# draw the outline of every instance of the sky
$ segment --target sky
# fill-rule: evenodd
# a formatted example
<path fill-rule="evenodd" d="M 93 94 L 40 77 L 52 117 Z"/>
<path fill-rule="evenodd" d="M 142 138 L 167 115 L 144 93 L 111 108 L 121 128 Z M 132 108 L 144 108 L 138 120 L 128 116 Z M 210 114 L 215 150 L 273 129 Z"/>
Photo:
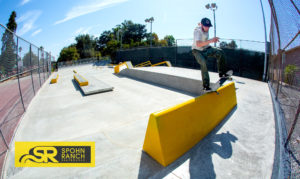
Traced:
<path fill-rule="evenodd" d="M 153 27 L 153 32 L 157 33 L 160 40 L 166 35 L 172 35 L 177 39 L 192 39 L 194 29 L 203 17 L 209 17 L 213 24 L 213 12 L 205 8 L 205 5 L 209 3 L 216 3 L 218 7 L 216 11 L 216 33 L 218 37 L 225 39 L 239 39 L 259 41 L 265 42 L 265 36 L 262 11 L 259 0 L 162 0 L 62 0 L 0 0 L 0 24 L 6 25 L 10 15 L 13 10 L 17 12 L 17 35 L 23 38 L 39 47 L 43 46 L 46 51 L 50 52 L 57 59 L 62 48 L 67 46 L 75 42 L 75 36 L 82 34 L 89 34 L 95 37 L 99 37 L 103 31 L 110 30 L 125 20 L 131 20 L 136 23 L 145 24 L 149 33 L 151 24 L 145 23 L 145 18 L 154 17 Z M 265 15 L 267 31 L 267 36 L 269 36 L 270 26 L 270 10 L 268 0 L 262 0 Z M 178 43 L 190 43 L 190 40 L 178 40 Z M 211 38 L 214 35 L 213 28 L 211 28 L 209 34 Z"/>

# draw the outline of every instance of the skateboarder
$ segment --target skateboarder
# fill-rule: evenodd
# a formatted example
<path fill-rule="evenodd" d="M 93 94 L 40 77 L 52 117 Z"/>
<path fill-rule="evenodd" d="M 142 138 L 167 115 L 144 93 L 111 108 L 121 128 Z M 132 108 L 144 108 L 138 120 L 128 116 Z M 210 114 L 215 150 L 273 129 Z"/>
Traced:
<path fill-rule="evenodd" d="M 210 80 L 209 75 L 206 64 L 206 61 L 208 57 L 213 57 L 217 59 L 217 63 L 219 75 L 219 77 L 223 77 L 226 76 L 226 70 L 227 72 L 226 65 L 225 56 L 224 52 L 220 49 L 218 48 L 212 47 L 208 44 L 218 42 L 220 38 L 216 37 L 212 38 L 213 39 L 208 39 L 209 37 L 209 28 L 212 27 L 211 22 L 208 18 L 203 18 L 194 31 L 194 39 L 192 47 L 192 52 L 200 66 L 201 66 L 202 79 L 203 83 L 203 91 L 207 91 L 211 90 L 210 85 Z"/>

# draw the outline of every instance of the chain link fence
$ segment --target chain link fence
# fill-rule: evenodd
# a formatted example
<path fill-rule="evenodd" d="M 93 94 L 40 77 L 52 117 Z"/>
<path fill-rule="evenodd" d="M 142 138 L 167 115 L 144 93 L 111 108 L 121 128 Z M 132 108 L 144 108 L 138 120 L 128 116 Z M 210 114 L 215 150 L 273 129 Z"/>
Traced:
<path fill-rule="evenodd" d="M 264 71 L 264 59 L 265 43 L 263 42 L 245 40 L 233 39 L 220 39 L 220 43 L 217 43 L 217 47 L 221 47 L 226 55 L 227 67 L 234 71 L 234 75 L 238 76 L 245 77 L 257 80 L 262 80 Z M 166 47 L 146 47 L 130 49 L 125 49 L 117 51 L 116 58 L 117 63 L 125 61 L 131 61 L 135 65 L 148 61 L 151 61 L 152 64 L 158 63 L 167 60 L 171 62 L 173 66 L 180 67 L 196 69 L 200 69 L 200 66 L 195 59 L 192 53 L 191 46 L 194 40 L 190 39 L 176 39 L 176 46 Z M 207 66 L 208 70 L 213 72 L 217 72 L 217 61 L 213 58 L 209 58 L 207 61 Z"/>
<path fill-rule="evenodd" d="M 81 65 L 87 64 L 91 64 L 99 66 L 100 65 L 105 65 L 111 63 L 111 60 L 109 58 L 105 57 L 100 58 L 94 57 L 96 58 L 90 58 L 75 60 L 71 61 L 57 62 L 57 68 L 61 68 L 65 67 Z"/>
<path fill-rule="evenodd" d="M 21 117 L 28 107 L 30 102 L 46 80 L 47 80 L 51 73 L 50 69 L 51 65 L 51 60 L 55 59 L 47 52 L 16 35 L 0 23 L 0 35 L 1 39 L 0 44 L 1 49 L 0 58 L 0 94 L 1 98 L 0 103 L 0 171 L 2 171 L 3 162 L 16 128 L 20 121 Z"/>
<path fill-rule="evenodd" d="M 272 15 L 271 20 L 270 39 L 271 43 L 269 67 L 269 80 L 283 113 L 283 124 L 285 124 L 287 135 L 285 138 L 285 149 L 289 152 L 290 158 L 290 162 L 291 174 L 289 174 L 291 178 L 300 178 L 300 123 L 299 119 L 300 105 L 300 93 L 299 89 L 300 85 L 300 35 L 299 37 L 300 29 L 300 15 L 299 11 L 300 5 L 300 1 L 294 0 L 269 0 Z"/>
<path fill-rule="evenodd" d="M 235 49 L 242 49 L 251 51 L 264 52 L 265 52 L 265 42 L 249 40 L 237 39 L 229 39 L 221 38 L 220 37 L 219 42 L 216 43 L 216 47 L 226 48 Z M 176 39 L 176 45 L 179 46 L 191 46 L 192 42 L 193 44 L 193 39 Z"/>

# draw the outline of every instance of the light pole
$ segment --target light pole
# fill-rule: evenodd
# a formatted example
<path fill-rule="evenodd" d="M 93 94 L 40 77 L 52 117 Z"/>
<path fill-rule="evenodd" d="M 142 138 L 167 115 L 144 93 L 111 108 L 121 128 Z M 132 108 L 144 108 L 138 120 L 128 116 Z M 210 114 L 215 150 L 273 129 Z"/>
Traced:
<path fill-rule="evenodd" d="M 121 47 L 120 45 L 121 50 L 122 48 L 122 42 L 123 30 L 119 29 L 118 28 L 117 35 L 117 40 L 119 43 L 119 36 L 121 35 L 120 42 Z M 120 33 L 121 31 L 121 34 Z"/>
<path fill-rule="evenodd" d="M 150 47 L 152 47 L 152 24 L 154 20 L 154 19 L 155 18 L 151 17 L 146 19 L 145 20 L 146 23 L 150 23 L 150 35 L 151 33 L 150 40 Z"/>
<path fill-rule="evenodd" d="M 214 37 L 216 37 L 216 26 L 215 11 L 217 10 L 217 6 L 216 3 L 210 3 L 212 4 L 208 4 L 205 6 L 208 10 L 209 9 L 213 11 L 214 21 Z M 216 41 L 214 44 L 214 47 L 216 47 Z"/>
<path fill-rule="evenodd" d="M 263 77 L 263 81 L 266 81 L 267 76 L 266 74 L 267 72 L 266 73 L 267 68 L 266 70 L 267 62 L 267 55 L 268 51 L 267 53 L 268 48 L 267 37 L 266 27 L 265 18 L 263 6 L 262 1 L 260 0 L 261 7 L 262 11 L 264 26 L 265 38 L 265 50 L 264 69 Z"/>

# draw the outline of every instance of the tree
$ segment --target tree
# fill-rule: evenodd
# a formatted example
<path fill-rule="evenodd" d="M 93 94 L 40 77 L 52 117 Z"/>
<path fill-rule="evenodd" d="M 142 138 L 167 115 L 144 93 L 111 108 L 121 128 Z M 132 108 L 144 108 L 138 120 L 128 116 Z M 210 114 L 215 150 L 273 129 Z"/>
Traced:
<path fill-rule="evenodd" d="M 107 46 L 104 50 L 104 55 L 106 55 L 110 56 L 112 61 L 114 62 L 114 61 L 116 54 L 117 49 L 120 47 L 120 43 L 116 40 L 112 40 L 108 42 L 107 45 Z"/>
<path fill-rule="evenodd" d="M 80 56 L 78 52 L 77 51 L 76 47 L 72 47 L 73 46 L 69 47 L 66 47 L 61 50 L 60 55 L 58 59 L 58 62 L 67 61 L 71 61 L 79 59 Z"/>
<path fill-rule="evenodd" d="M 233 40 L 229 43 L 222 41 L 220 44 L 220 48 L 225 48 L 236 49 L 237 47 L 237 45 L 235 41 Z"/>
<path fill-rule="evenodd" d="M 159 38 L 157 34 L 156 33 L 152 33 L 152 39 L 157 42 L 158 40 L 159 42 Z"/>
<path fill-rule="evenodd" d="M 160 46 L 166 47 L 167 45 L 168 47 L 168 43 L 167 40 L 164 39 L 160 40 L 159 44 L 160 42 Z"/>
<path fill-rule="evenodd" d="M 38 56 L 31 52 L 32 53 L 28 52 L 24 55 L 23 60 L 23 66 L 27 67 L 37 65 L 38 63 Z M 31 58 L 31 62 L 30 60 Z"/>
<path fill-rule="evenodd" d="M 149 45 L 151 40 L 152 40 L 152 44 L 155 46 L 159 46 L 159 39 L 157 34 L 155 33 L 150 34 L 152 33 L 148 33 L 146 37 L 146 40 Z M 152 34 L 152 39 L 151 37 Z"/>
<path fill-rule="evenodd" d="M 87 58 L 94 57 L 95 53 L 96 42 L 93 36 L 88 35 L 90 34 L 86 34 L 84 35 L 80 35 L 75 38 L 76 42 L 76 50 L 77 48 L 79 55 L 80 53 L 80 58 Z"/>
<path fill-rule="evenodd" d="M 15 11 L 13 11 L 10 16 L 9 21 L 6 25 L 6 27 L 10 30 L 15 33 L 17 28 L 17 24 L 15 20 L 16 16 L 17 16 Z"/>
<path fill-rule="evenodd" d="M 96 38 L 96 49 L 100 51 L 102 55 L 108 55 L 112 57 L 116 55 L 114 54 L 117 49 L 121 47 L 121 42 L 122 44 L 122 48 L 126 48 L 142 46 L 147 46 L 147 42 L 142 40 L 146 39 L 147 34 L 146 31 L 146 26 L 142 24 L 133 23 L 133 22 L 129 20 L 125 20 L 123 23 L 116 25 L 116 27 L 111 30 L 104 31 L 99 37 L 100 38 Z"/>
<path fill-rule="evenodd" d="M 101 55 L 100 51 L 95 51 L 95 56 L 99 61 L 101 56 Z"/>
<path fill-rule="evenodd" d="M 159 40 L 157 33 L 147 33 L 146 26 L 142 24 L 135 23 L 129 20 L 125 20 L 125 21 L 117 25 L 113 29 L 102 32 L 100 36 L 96 38 L 87 34 L 88 35 L 80 35 L 76 37 L 76 47 L 81 58 L 85 58 L 98 56 L 98 50 L 102 56 L 109 56 L 113 59 L 116 55 L 116 51 L 122 47 L 124 49 L 130 48 L 132 47 L 149 46 L 151 38 L 153 46 L 171 46 L 175 45 L 175 39 L 172 35 L 168 35 L 163 39 Z"/>
<path fill-rule="evenodd" d="M 15 19 L 16 17 L 16 13 L 17 12 L 13 11 L 10 16 L 9 21 L 6 25 L 9 30 L 5 30 L 1 40 L 2 42 L 1 54 L 0 59 L 0 66 L 2 66 L 1 69 L 5 69 L 5 73 L 11 72 L 16 65 L 16 47 L 17 49 L 14 39 L 14 34 L 9 31 L 16 32 L 17 26 Z"/>
<path fill-rule="evenodd" d="M 285 83 L 286 83 L 292 86 L 294 83 L 295 78 L 296 74 L 296 73 L 299 69 L 296 65 L 290 64 L 286 66 L 284 70 L 284 75 L 285 79 L 284 77 Z"/>
<path fill-rule="evenodd" d="M 226 48 L 227 47 L 227 43 L 225 41 L 221 41 L 223 42 L 220 42 L 220 48 Z"/>
<path fill-rule="evenodd" d="M 106 49 L 107 44 L 111 39 L 112 41 L 112 31 L 104 31 L 100 36 L 100 37 L 96 39 L 96 46 L 97 50 L 102 51 L 105 47 Z"/>
<path fill-rule="evenodd" d="M 130 44 L 131 42 L 132 39 L 133 41 L 134 42 L 140 42 L 145 38 L 147 34 L 146 33 L 146 26 L 142 24 L 138 24 L 134 23 L 131 21 L 126 20 L 118 26 L 121 30 L 122 34 L 122 42 L 125 43 Z"/>
<path fill-rule="evenodd" d="M 228 44 L 228 48 L 235 49 L 237 48 L 237 45 L 235 41 L 233 40 Z"/>
<path fill-rule="evenodd" d="M 166 35 L 164 38 L 164 40 L 168 41 L 167 42 L 167 46 L 174 46 L 175 44 L 175 38 L 171 35 Z"/>

